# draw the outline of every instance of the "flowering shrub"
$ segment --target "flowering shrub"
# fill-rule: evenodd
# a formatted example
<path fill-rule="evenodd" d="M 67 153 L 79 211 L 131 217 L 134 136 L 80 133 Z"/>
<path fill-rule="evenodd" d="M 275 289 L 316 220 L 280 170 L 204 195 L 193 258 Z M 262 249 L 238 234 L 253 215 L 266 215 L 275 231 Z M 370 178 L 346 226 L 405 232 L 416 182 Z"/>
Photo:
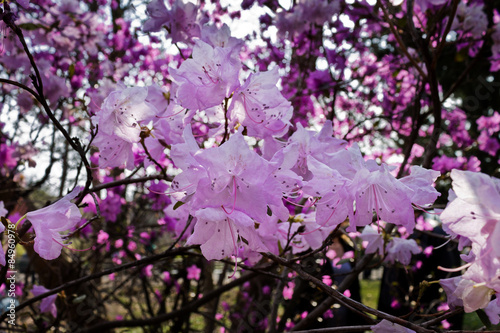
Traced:
<path fill-rule="evenodd" d="M 498 87 L 500 7 L 481 1 L 290 1 L 244 1 L 238 5 L 215 2 L 94 0 L 78 1 L 2 1 L 0 13 L 0 90 L 0 174 L 1 256 L 3 291 L 13 306 L 2 314 L 6 326 L 24 323 L 26 330 L 102 331 L 123 327 L 147 327 L 154 330 L 164 323 L 173 331 L 197 330 L 200 320 L 205 331 L 279 331 L 354 324 L 340 319 L 350 310 L 367 318 L 356 323 L 358 331 L 390 332 L 432 332 L 455 327 L 446 320 L 462 312 L 478 312 L 486 325 L 499 323 L 500 261 L 499 157 L 500 103 Z M 354 284 L 360 272 L 369 267 L 401 268 L 415 277 L 442 245 L 462 252 L 462 265 L 437 267 L 419 281 L 410 281 L 404 299 L 393 298 L 391 305 L 412 315 L 400 316 L 363 305 Z M 29 263 L 24 280 L 12 277 L 24 254 Z M 438 282 L 445 291 L 425 302 Z M 441 245 L 426 244 L 425 237 L 443 241 Z M 242 25 L 253 17 L 255 25 Z"/>

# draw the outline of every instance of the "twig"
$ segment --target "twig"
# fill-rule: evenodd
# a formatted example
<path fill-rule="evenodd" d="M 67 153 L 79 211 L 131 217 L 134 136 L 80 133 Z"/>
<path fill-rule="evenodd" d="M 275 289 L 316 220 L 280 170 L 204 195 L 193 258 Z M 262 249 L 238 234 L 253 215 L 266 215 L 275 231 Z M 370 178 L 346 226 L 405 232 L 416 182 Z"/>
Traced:
<path fill-rule="evenodd" d="M 340 304 L 343 305 L 355 308 L 363 312 L 377 316 L 379 318 L 386 319 L 392 322 L 411 329 L 418 333 L 433 333 L 434 331 L 424 328 L 405 320 L 383 312 L 372 308 L 347 297 L 337 290 L 332 288 L 310 274 L 304 271 L 300 265 L 282 258 L 268 252 L 267 256 L 274 261 L 280 264 L 291 268 L 300 276 L 305 280 L 313 283 Z"/>
<path fill-rule="evenodd" d="M 426 79 L 427 76 L 417 62 L 409 53 L 402 39 L 397 30 L 394 26 L 392 20 L 389 16 L 382 2 L 382 1 L 379 0 L 378 3 L 383 12 L 385 20 L 389 25 L 389 27 L 391 31 L 395 37 L 401 49 L 401 50 L 417 70 L 422 77 Z"/>
<path fill-rule="evenodd" d="M 171 312 L 154 317 L 143 319 L 116 321 L 112 321 L 99 324 L 82 330 L 81 332 L 102 332 L 113 328 L 124 327 L 143 327 L 145 326 L 159 324 L 194 311 L 209 302 L 216 297 L 225 292 L 257 276 L 259 273 L 249 273 L 213 291 L 206 294 L 201 298 L 189 303 L 182 308 Z"/>
<path fill-rule="evenodd" d="M 196 246 L 186 246 L 188 247 L 177 248 L 170 251 L 144 258 L 136 261 L 113 267 L 109 269 L 93 274 L 65 283 L 62 285 L 30 299 L 22 303 L 14 309 L 16 312 L 36 302 L 61 291 L 82 283 L 89 281 L 117 272 L 133 267 L 146 265 L 150 263 L 181 254 L 185 253 Z M 0 320 L 3 320 L 7 317 L 8 313 L 6 312 L 1 315 Z M 24 222 L 23 226 L 28 223 Z"/>

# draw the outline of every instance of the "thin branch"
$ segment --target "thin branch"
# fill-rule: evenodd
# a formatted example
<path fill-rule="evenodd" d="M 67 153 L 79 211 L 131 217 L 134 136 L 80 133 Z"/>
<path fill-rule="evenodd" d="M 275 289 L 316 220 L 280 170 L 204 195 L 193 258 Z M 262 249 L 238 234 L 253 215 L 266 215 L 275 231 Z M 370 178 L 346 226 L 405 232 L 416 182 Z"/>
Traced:
<path fill-rule="evenodd" d="M 133 320 L 111 321 L 96 325 L 82 330 L 81 332 L 102 332 L 113 328 L 124 327 L 141 327 L 159 324 L 195 311 L 202 306 L 208 303 L 223 293 L 256 277 L 259 274 L 251 272 L 213 291 L 203 295 L 203 297 L 189 303 L 177 310 L 151 318 Z"/>
<path fill-rule="evenodd" d="M 16 86 L 28 92 L 34 96 L 38 101 L 40 97 L 39 96 L 35 91 L 25 85 L 18 82 L 14 81 L 8 79 L 0 78 L 0 82 Z"/>
<path fill-rule="evenodd" d="M 35 72 L 36 76 L 31 75 L 31 77 L 37 93 L 33 95 L 42 106 L 49 118 L 60 132 L 61 132 L 66 140 L 71 146 L 80 156 L 83 163 L 86 169 L 87 177 L 85 187 L 76 201 L 77 206 L 82 201 L 91 185 L 93 177 L 92 174 L 92 170 L 83 148 L 77 138 L 72 139 L 68 133 L 55 116 L 48 104 L 44 96 L 42 78 L 32 55 L 28 47 L 22 31 L 18 26 L 11 22 L 7 24 L 15 33 L 18 37 L 26 53 Z"/>
<path fill-rule="evenodd" d="M 451 29 L 456 13 L 458 5 L 460 1 L 461 0 L 453 0 L 452 8 L 449 17 L 446 27 L 443 33 L 442 38 L 434 53 L 434 57 L 432 65 L 433 68 L 435 68 L 437 64 L 437 60 L 439 57 L 445 44 L 446 44 L 446 38 Z"/>
<path fill-rule="evenodd" d="M 389 25 L 389 27 L 391 31 L 395 37 L 399 45 L 401 50 L 417 70 L 422 77 L 426 79 L 427 76 L 417 62 L 409 53 L 406 46 L 403 41 L 397 30 L 394 26 L 394 24 L 383 4 L 382 1 L 379 0 L 378 3 L 383 12 L 385 20 Z"/>
<path fill-rule="evenodd" d="M 298 333 L 334 333 L 339 332 L 343 333 L 356 332 L 363 332 L 371 330 L 371 325 L 359 325 L 357 326 L 344 326 L 331 328 L 313 329 L 306 330 L 302 331 L 295 331 Z"/>
<path fill-rule="evenodd" d="M 91 192 L 97 192 L 103 189 L 111 188 L 116 187 L 122 185 L 126 185 L 136 183 L 141 183 L 152 180 L 165 180 L 169 181 L 173 180 L 167 177 L 166 179 L 163 175 L 153 175 L 155 176 L 150 176 L 138 178 L 127 178 L 115 181 L 102 184 L 93 187 L 88 191 Z"/>
<path fill-rule="evenodd" d="M 347 297 L 337 290 L 330 287 L 312 275 L 303 270 L 300 265 L 282 258 L 270 253 L 265 254 L 274 261 L 280 264 L 291 268 L 302 278 L 307 281 L 314 283 L 319 288 L 342 305 L 353 307 L 363 312 L 377 316 L 379 318 L 386 319 L 392 322 L 411 329 L 418 333 L 433 333 L 434 331 L 427 329 L 403 319 L 394 316 L 372 308 Z"/>
<path fill-rule="evenodd" d="M 61 291 L 69 288 L 101 277 L 107 275 L 137 266 L 142 266 L 174 256 L 181 254 L 189 252 L 187 251 L 197 246 L 193 245 L 174 249 L 168 252 L 164 252 L 159 254 L 148 257 L 132 262 L 113 267 L 109 269 L 93 274 L 65 283 L 62 285 L 30 299 L 24 302 L 15 308 L 16 312 L 36 302 Z M 4 320 L 8 314 L 6 311 L 5 313 L 1 315 L 0 320 Z M 24 222 L 23 226 L 28 223 Z"/>

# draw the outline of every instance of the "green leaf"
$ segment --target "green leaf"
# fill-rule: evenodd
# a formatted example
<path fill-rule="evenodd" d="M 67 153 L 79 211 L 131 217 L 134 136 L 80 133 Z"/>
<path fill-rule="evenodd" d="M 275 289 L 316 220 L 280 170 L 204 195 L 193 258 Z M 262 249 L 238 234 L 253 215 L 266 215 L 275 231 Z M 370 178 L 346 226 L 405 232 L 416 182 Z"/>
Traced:
<path fill-rule="evenodd" d="M 21 29 L 29 31 L 36 30 L 40 28 L 45 28 L 44 26 L 40 24 L 30 23 L 23 23 L 18 25 Z"/>
<path fill-rule="evenodd" d="M 175 210 L 177 209 L 186 203 L 179 201 L 174 205 L 173 210 Z"/>
<path fill-rule="evenodd" d="M 72 78 L 75 72 L 75 65 L 72 63 L 69 67 L 68 71 L 69 73 L 69 78 Z"/>
<path fill-rule="evenodd" d="M 489 329 L 492 325 L 486 313 L 482 309 L 478 309 L 477 311 L 476 309 L 476 313 L 481 321 L 485 327 Z"/>

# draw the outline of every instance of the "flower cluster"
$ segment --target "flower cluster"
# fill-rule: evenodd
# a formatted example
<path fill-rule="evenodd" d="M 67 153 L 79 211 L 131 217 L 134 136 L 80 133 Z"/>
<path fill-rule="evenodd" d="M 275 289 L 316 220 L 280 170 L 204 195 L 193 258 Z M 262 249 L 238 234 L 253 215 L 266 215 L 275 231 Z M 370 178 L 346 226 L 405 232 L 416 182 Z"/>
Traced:
<path fill-rule="evenodd" d="M 452 279 L 440 280 L 448 295 L 448 303 L 452 306 L 463 306 L 466 312 L 470 312 L 488 307 L 493 308 L 498 300 L 491 300 L 492 295 L 500 292 L 499 275 L 500 277 L 500 247 L 498 241 L 500 233 L 500 227 L 498 223 L 500 219 L 500 210 L 498 204 L 500 200 L 500 181 L 484 174 L 467 171 L 453 170 L 451 174 L 453 190 L 450 194 L 450 202 L 442 213 L 441 218 L 445 231 L 458 240 L 460 247 L 470 247 L 469 254 L 461 258 L 467 262 L 467 271 L 461 276 Z M 495 311 L 496 315 L 492 316 L 497 324 L 499 311 Z"/>

